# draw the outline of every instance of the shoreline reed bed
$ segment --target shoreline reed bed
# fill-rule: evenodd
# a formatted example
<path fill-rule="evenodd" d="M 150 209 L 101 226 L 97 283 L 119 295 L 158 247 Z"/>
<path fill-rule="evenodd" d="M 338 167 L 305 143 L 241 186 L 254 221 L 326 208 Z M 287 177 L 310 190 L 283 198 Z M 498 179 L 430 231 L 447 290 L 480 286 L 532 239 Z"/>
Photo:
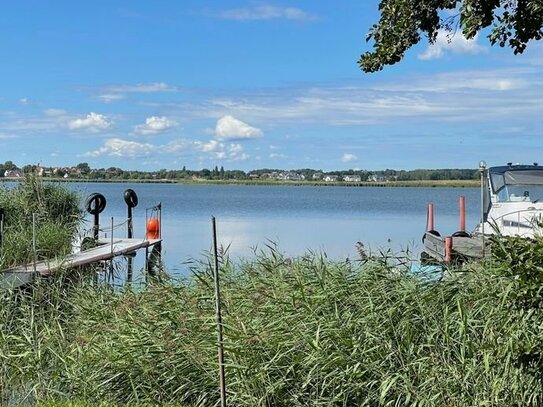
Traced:
<path fill-rule="evenodd" d="M 72 250 L 72 241 L 82 218 L 82 213 L 79 208 L 79 196 L 75 193 L 69 191 L 57 183 L 44 183 L 34 175 L 29 175 L 13 188 L 7 188 L 0 185 L 0 208 L 5 212 L 5 218 L 0 248 L 0 270 L 11 267 L 31 262 L 34 256 L 32 249 L 33 231 L 33 218 L 35 219 L 36 233 L 36 259 L 39 260 L 64 256 Z"/>
<path fill-rule="evenodd" d="M 225 254 L 220 258 L 228 404 L 234 406 L 412 406 L 470 406 L 541 406 L 541 347 L 543 319 L 537 304 L 525 300 L 536 292 L 524 290 L 525 281 L 508 262 L 534 262 L 537 258 L 530 254 L 523 259 L 494 259 L 459 272 L 449 271 L 449 277 L 439 282 L 425 282 L 383 257 L 370 257 L 360 261 L 336 262 L 317 252 L 294 258 L 286 258 L 273 246 L 250 261 L 231 262 Z M 84 404 L 214 406 L 219 401 L 211 258 L 204 258 L 192 264 L 193 277 L 178 281 L 112 289 L 104 285 L 74 280 L 43 281 L 31 290 L 0 295 L 0 393 L 5 404 L 64 403 L 77 400 Z"/>

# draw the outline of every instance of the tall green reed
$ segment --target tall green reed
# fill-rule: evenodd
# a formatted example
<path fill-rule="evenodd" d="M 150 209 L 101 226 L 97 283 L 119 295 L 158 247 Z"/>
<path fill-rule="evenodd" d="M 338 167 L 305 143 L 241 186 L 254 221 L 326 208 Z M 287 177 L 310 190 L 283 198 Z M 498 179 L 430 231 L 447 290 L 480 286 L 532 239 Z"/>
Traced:
<path fill-rule="evenodd" d="M 27 175 L 25 179 L 12 188 L 0 187 L 0 206 L 5 212 L 4 234 L 0 251 L 0 269 L 6 268 L 31 261 L 33 257 L 32 247 L 33 229 L 33 218 L 36 218 L 36 243 L 38 260 L 64 255 L 70 252 L 72 240 L 82 218 L 77 194 L 69 191 L 57 183 L 49 183 L 43 182 L 34 175 Z"/>
<path fill-rule="evenodd" d="M 518 362 L 517 341 L 536 335 L 529 319 L 511 312 L 510 302 L 515 283 L 493 263 L 477 266 L 472 272 L 454 273 L 441 283 L 425 283 L 377 257 L 361 262 L 334 262 L 315 252 L 291 260 L 273 249 L 251 260 L 235 264 L 223 256 L 221 270 L 225 331 L 227 388 L 230 405 L 255 406 L 449 405 L 538 405 L 541 401 L 540 374 Z M 2 359 L 10 361 L 2 377 L 7 387 L 31 393 L 32 400 L 80 400 L 89 402 L 215 405 L 218 399 L 212 275 L 207 259 L 194 266 L 194 278 L 174 283 L 153 283 L 146 288 L 112 290 L 96 284 L 74 285 L 66 292 L 63 284 L 39 301 L 36 292 L 22 296 L 16 309 L 2 306 L 2 323 L 17 327 L 2 330 Z"/>

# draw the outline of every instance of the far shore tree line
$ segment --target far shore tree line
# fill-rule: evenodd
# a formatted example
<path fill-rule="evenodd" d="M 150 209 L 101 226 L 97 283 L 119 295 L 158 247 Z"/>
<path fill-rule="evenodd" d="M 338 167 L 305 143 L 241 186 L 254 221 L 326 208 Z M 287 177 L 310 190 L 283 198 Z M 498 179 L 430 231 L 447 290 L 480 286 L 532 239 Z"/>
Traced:
<path fill-rule="evenodd" d="M 106 180 L 205 180 L 252 180 L 303 181 L 311 182 L 320 181 L 381 182 L 404 181 L 445 180 L 472 180 L 478 178 L 478 171 L 474 169 L 426 169 L 404 170 L 387 169 L 376 171 L 351 169 L 325 172 L 321 170 L 307 168 L 291 170 L 273 169 L 266 168 L 249 171 L 237 170 L 227 170 L 222 166 L 216 166 L 210 169 L 192 170 L 188 169 L 184 166 L 180 169 L 161 169 L 157 171 L 124 170 L 118 167 L 100 168 L 91 168 L 88 163 L 80 163 L 74 166 L 66 167 L 48 167 L 40 165 L 26 165 L 19 167 L 10 160 L 0 164 L 0 177 L 11 178 L 18 178 L 30 173 L 42 177 L 73 179 Z"/>

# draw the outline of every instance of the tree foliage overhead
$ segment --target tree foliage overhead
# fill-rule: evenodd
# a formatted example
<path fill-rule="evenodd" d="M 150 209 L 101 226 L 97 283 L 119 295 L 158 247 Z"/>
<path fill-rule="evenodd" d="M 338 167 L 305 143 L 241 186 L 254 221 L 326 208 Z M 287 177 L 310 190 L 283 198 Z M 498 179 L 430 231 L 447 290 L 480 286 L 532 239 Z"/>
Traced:
<path fill-rule="evenodd" d="M 373 72 L 381 70 L 386 65 L 391 65 L 400 61 L 408 49 L 420 41 L 422 35 L 426 35 L 430 43 L 435 43 L 439 30 L 445 30 L 453 34 L 460 30 L 467 39 L 472 39 L 482 29 L 490 27 L 488 37 L 491 44 L 510 47 L 515 54 L 523 53 L 529 41 L 543 39 L 543 0 L 380 0 L 379 7 L 381 15 L 378 23 L 373 25 L 368 34 L 367 41 L 374 40 L 374 50 L 363 54 L 358 62 L 363 72 Z"/>

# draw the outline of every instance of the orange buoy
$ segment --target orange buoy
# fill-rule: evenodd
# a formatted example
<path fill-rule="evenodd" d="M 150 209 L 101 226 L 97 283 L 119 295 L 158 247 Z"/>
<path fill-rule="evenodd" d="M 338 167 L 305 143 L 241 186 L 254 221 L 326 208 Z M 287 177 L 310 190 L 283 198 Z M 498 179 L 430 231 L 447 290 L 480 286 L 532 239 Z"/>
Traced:
<path fill-rule="evenodd" d="M 148 220 L 146 230 L 146 238 L 149 239 L 159 239 L 160 237 L 160 223 L 157 217 L 152 217 Z"/>

